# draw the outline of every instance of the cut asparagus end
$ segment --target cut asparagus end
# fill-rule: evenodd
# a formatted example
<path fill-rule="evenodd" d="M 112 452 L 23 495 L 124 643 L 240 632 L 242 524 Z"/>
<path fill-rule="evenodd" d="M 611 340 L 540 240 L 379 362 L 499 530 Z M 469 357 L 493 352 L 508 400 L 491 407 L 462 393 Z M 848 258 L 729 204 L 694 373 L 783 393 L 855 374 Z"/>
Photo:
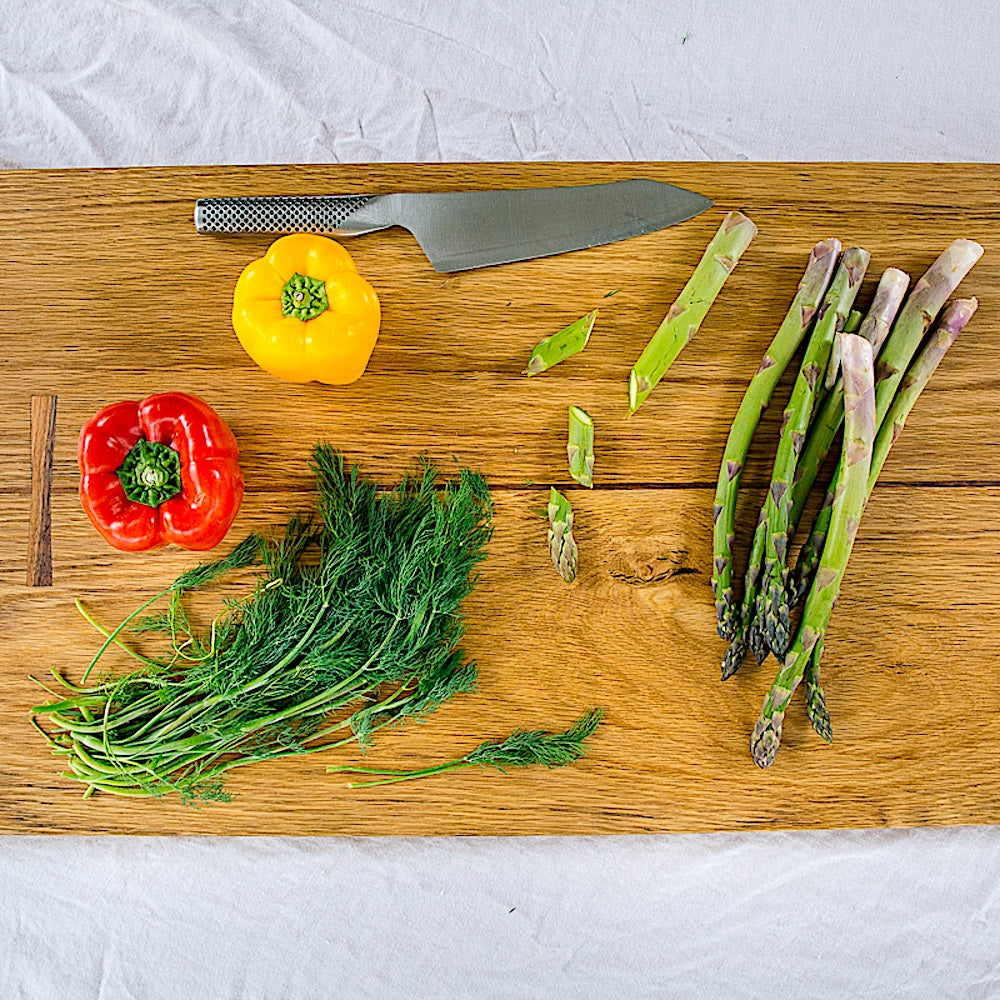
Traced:
<path fill-rule="evenodd" d="M 594 450 L 594 428 L 592 418 L 578 406 L 570 405 L 568 413 L 569 423 L 567 451 L 570 474 L 575 481 L 588 488 L 593 487 Z"/>
<path fill-rule="evenodd" d="M 591 312 L 538 343 L 531 352 L 524 374 L 531 376 L 538 374 L 569 358 L 582 351 L 587 344 L 598 315 L 598 309 Z"/>
<path fill-rule="evenodd" d="M 573 512 L 569 500 L 552 486 L 547 510 L 549 522 L 548 537 L 550 554 L 553 564 L 560 575 L 567 583 L 572 583 L 576 576 L 578 568 L 578 547 L 573 534 Z"/>

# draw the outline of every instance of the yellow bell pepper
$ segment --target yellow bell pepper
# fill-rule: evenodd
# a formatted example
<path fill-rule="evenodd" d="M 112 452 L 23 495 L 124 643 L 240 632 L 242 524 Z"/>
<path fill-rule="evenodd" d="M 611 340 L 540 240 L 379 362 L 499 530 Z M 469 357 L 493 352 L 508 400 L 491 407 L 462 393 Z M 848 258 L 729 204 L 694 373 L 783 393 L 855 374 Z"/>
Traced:
<path fill-rule="evenodd" d="M 364 372 L 375 345 L 380 327 L 380 302 L 372 286 L 359 275 L 349 252 L 333 239 L 313 234 L 295 234 L 278 238 L 263 257 L 246 265 L 235 286 L 232 317 L 234 331 L 247 354 L 261 367 L 277 377 L 294 382 L 317 382 L 339 385 L 353 382 Z"/>

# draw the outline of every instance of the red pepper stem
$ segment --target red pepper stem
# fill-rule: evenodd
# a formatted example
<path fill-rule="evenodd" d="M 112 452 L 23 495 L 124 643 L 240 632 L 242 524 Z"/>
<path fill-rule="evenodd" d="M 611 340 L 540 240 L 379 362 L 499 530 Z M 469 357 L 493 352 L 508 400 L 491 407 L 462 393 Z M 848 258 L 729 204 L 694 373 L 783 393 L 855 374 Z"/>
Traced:
<path fill-rule="evenodd" d="M 134 445 L 116 472 L 128 499 L 154 508 L 182 492 L 182 486 L 179 453 L 167 445 L 142 438 Z"/>

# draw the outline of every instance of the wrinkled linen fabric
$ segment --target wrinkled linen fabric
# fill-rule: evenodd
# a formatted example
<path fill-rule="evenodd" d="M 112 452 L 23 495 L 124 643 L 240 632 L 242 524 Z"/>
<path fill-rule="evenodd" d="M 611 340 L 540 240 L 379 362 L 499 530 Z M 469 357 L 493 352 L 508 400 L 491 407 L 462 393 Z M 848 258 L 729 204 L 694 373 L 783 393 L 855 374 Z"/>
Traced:
<path fill-rule="evenodd" d="M 0 838 L 0 996 L 6 1000 L 158 998 L 593 998 L 598 997 L 855 998 L 994 997 L 1000 995 L 1000 829 L 973 828 L 557 838 Z M 538 3 L 259 0 L 224 2 L 5 0 L 0 36 L 0 166 L 16 168 L 225 163 L 534 160 L 996 160 L 1000 141 L 1000 87 L 995 56 L 1000 39 L 995 8 L 975 2 L 836 5 L 582 0 Z"/>
<path fill-rule="evenodd" d="M 994 5 L 965 0 L 943 5 L 929 2 L 859 4 L 850 9 L 828 4 L 631 0 L 510 0 L 506 2 L 267 0 L 188 2 L 161 0 L 5 0 L 0 45 L 0 163 L 27 167 L 286 162 L 545 160 L 995 160 L 1000 126 L 995 50 L 998 18 Z"/>

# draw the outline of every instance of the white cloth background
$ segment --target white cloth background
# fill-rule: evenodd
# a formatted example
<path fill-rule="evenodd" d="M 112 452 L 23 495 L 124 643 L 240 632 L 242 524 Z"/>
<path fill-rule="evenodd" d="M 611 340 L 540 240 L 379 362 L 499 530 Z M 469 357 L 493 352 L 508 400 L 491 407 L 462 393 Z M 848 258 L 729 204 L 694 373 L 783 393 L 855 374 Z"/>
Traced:
<path fill-rule="evenodd" d="M 157 998 L 716 997 L 1000 997 L 1000 829 L 977 829 L 586 838 L 374 839 L 0 838 L 0 999 Z M 426 2 L 295 0 L 171 2 L 167 0 L 4 0 L 0 33 L 0 167 L 44 167 L 208 163 L 542 159 L 996 160 L 1000 142 L 1000 21 L 992 4 L 973 1 L 840 4 L 625 0 Z"/>

